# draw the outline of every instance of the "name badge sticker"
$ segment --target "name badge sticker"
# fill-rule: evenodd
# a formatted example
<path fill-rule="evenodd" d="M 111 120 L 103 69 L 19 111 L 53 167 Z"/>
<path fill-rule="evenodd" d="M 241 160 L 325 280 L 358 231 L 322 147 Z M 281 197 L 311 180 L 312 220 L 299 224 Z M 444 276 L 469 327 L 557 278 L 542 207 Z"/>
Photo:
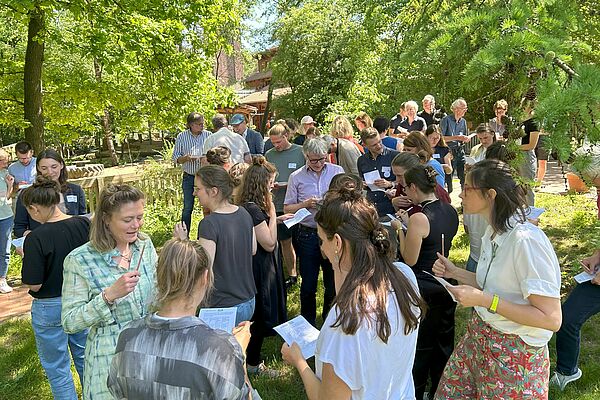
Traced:
<path fill-rule="evenodd" d="M 66 197 L 66 201 L 70 203 L 75 203 L 79 200 L 78 199 L 77 195 L 67 195 Z"/>
<path fill-rule="evenodd" d="M 291 169 L 295 169 L 297 168 L 297 164 L 295 163 L 290 162 L 289 164 L 288 162 L 288 168 Z"/>
<path fill-rule="evenodd" d="M 439 159 L 440 158 L 440 154 L 438 154 L 434 153 L 433 156 L 434 159 Z"/>
<path fill-rule="evenodd" d="M 382 166 L 382 172 L 385 178 L 386 176 L 386 178 L 390 177 L 391 171 L 391 167 L 386 166 Z"/>

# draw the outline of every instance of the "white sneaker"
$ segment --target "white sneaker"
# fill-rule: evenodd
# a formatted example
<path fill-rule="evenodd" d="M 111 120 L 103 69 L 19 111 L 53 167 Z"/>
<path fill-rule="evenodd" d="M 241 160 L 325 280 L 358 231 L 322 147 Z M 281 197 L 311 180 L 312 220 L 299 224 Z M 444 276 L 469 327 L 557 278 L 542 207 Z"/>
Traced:
<path fill-rule="evenodd" d="M 583 372 L 578 368 L 575 374 L 569 375 L 564 375 L 560 373 L 555 371 L 553 375 L 550 380 L 550 383 L 559 386 L 560 390 L 563 391 L 568 383 L 575 381 L 581 378 Z"/>
<path fill-rule="evenodd" d="M 9 293 L 13 291 L 13 288 L 9 286 L 6 280 L 6 278 L 0 278 L 0 293 L 7 294 L 5 293 Z"/>

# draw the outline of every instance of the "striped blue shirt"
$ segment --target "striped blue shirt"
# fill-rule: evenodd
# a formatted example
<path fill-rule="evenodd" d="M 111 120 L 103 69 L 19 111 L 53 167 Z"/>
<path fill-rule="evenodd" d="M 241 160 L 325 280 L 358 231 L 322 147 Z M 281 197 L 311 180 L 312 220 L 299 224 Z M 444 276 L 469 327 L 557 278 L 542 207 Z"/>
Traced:
<path fill-rule="evenodd" d="M 201 166 L 200 161 L 200 156 L 202 155 L 202 151 L 206 138 L 210 136 L 212 132 L 205 130 L 198 135 L 193 135 L 189 129 L 187 129 L 179 134 L 176 139 L 172 159 L 175 164 L 178 158 L 188 154 L 195 156 L 199 158 L 181 164 L 183 171 L 193 176 Z"/>

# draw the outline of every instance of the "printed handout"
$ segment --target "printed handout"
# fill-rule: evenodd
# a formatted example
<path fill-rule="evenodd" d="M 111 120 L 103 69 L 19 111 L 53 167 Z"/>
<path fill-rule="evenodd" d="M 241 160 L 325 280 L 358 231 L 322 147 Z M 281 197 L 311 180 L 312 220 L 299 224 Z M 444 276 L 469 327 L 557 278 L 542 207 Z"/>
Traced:
<path fill-rule="evenodd" d="M 307 359 L 315 355 L 316 344 L 319 333 L 319 331 L 311 325 L 308 322 L 303 316 L 298 316 L 293 319 L 273 328 L 285 341 L 290 347 L 295 341 L 300 348 L 305 359 Z"/>
<path fill-rule="evenodd" d="M 219 329 L 231 333 L 235 327 L 237 307 L 231 307 L 227 308 L 204 308 L 200 310 L 199 314 L 199 318 L 203 320 L 208 326 L 214 329 Z"/>
<path fill-rule="evenodd" d="M 306 208 L 302 208 L 297 211 L 296 212 L 293 217 L 288 219 L 283 222 L 286 226 L 288 229 L 302 221 L 304 219 L 311 214 Z"/>

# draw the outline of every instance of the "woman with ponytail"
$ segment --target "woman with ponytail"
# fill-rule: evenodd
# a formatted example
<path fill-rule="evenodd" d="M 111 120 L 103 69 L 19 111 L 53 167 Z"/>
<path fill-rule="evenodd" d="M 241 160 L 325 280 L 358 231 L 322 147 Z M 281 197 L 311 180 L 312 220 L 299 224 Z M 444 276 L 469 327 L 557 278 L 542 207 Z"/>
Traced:
<path fill-rule="evenodd" d="M 54 399 L 74 400 L 78 398 L 72 378 L 70 352 L 81 381 L 83 385 L 84 353 L 88 330 L 83 328 L 76 332 L 67 333 L 61 324 L 62 291 L 63 287 L 63 263 L 65 258 L 71 251 L 87 242 L 90 229 L 90 220 L 84 217 L 72 217 L 64 213 L 59 206 L 61 189 L 59 183 L 49 178 L 39 176 L 32 186 L 23 190 L 20 195 L 20 199 L 28 214 L 39 226 L 27 236 L 24 245 L 24 254 L 22 270 L 22 281 L 29 289 L 29 294 L 34 298 L 31 309 L 31 320 L 39 358 L 48 378 Z"/>
<path fill-rule="evenodd" d="M 282 267 L 277 246 L 277 224 L 293 215 L 287 214 L 277 217 L 271 193 L 277 171 L 274 165 L 270 163 L 262 156 L 254 156 L 252 164 L 244 174 L 242 180 L 237 203 L 247 211 L 252 218 L 257 242 L 257 250 L 252 260 L 253 273 L 257 292 L 255 312 L 252 318 L 251 337 L 247 351 L 247 365 L 249 374 L 265 374 L 271 376 L 278 374 L 275 370 L 267 369 L 260 356 L 261 349 L 264 337 L 275 334 L 272 328 L 287 320 L 286 305 L 286 294 Z"/>
<path fill-rule="evenodd" d="M 308 399 L 410 399 L 415 397 L 410 370 L 414 360 L 417 331 L 421 315 L 425 313 L 425 306 L 418 293 L 415 275 L 405 264 L 392 262 L 395 250 L 386 229 L 379 224 L 375 207 L 354 188 L 345 186 L 327 193 L 323 204 L 315 217 L 321 249 L 333 265 L 336 293 L 335 302 L 324 323 L 317 342 L 315 358 L 316 373 L 311 370 L 296 343 L 283 345 L 281 350 L 284 360 L 296 368 L 302 378 Z"/>
<path fill-rule="evenodd" d="M 407 231 L 402 230 L 402 224 L 397 220 L 391 223 L 398 233 L 400 253 L 405 263 L 411 267 L 417 278 L 420 292 L 427 304 L 428 311 L 420 327 L 413 375 L 417 400 L 422 400 L 429 378 L 431 382 L 431 393 L 435 392 L 444 367 L 454 348 L 454 318 L 455 304 L 443 286 L 435 280 L 431 274 L 433 265 L 437 259 L 438 252 L 448 256 L 452 241 L 457 232 L 459 222 L 457 212 L 450 204 L 439 201 L 435 194 L 437 172 L 430 166 L 424 166 L 419 164 L 404 172 L 405 192 L 412 203 L 421 207 L 421 211 L 409 216 L 407 210 L 400 210 L 399 214 Z"/>
<path fill-rule="evenodd" d="M 235 184 L 226 170 L 219 166 L 209 165 L 200 168 L 196 173 L 194 194 L 202 206 L 212 211 L 201 221 L 198 231 L 198 239 L 208 254 L 215 277 L 214 290 L 208 300 L 209 307 L 237 307 L 236 323 L 250 320 L 254 312 L 256 291 L 252 266 L 252 256 L 256 254 L 257 244 L 252 218 L 246 210 L 230 202 Z M 183 228 L 179 224 L 176 228 L 176 235 L 183 239 Z"/>

